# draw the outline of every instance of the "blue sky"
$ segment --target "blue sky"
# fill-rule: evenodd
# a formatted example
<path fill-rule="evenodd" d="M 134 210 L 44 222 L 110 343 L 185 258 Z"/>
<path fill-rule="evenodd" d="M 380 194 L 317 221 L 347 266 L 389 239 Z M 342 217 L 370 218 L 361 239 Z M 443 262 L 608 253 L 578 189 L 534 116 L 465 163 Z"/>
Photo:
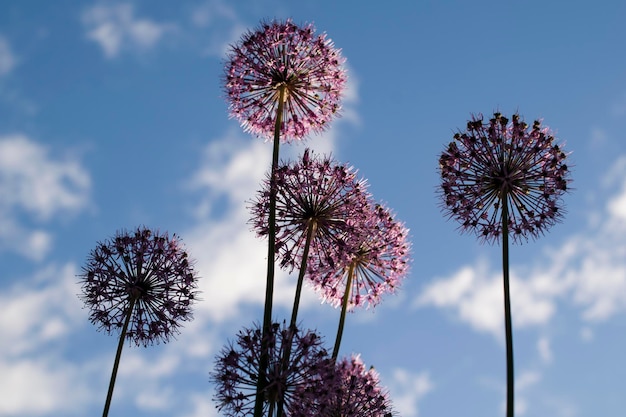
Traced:
<path fill-rule="evenodd" d="M 472 235 L 460 235 L 454 222 L 445 220 L 436 197 L 438 156 L 458 128 L 463 128 L 471 113 L 520 112 L 528 122 L 540 117 L 572 154 L 574 189 L 565 199 L 566 218 L 538 240 L 511 249 L 517 416 L 623 416 L 626 337 L 626 142 L 622 134 L 626 115 L 625 3 L 616 1 L 595 2 L 495 1 L 338 2 L 334 1 L 54 1 L 25 2 L 6 0 L 0 6 L 0 346 L 0 416 L 96 416 L 102 408 L 117 340 L 95 330 L 80 302 L 77 275 L 91 247 L 120 229 L 145 225 L 181 235 L 197 264 L 204 299 L 195 306 L 195 318 L 172 343 L 146 348 L 125 347 L 110 415 L 197 417 L 216 416 L 209 377 L 217 350 L 242 327 L 262 318 L 265 246 L 250 230 L 245 202 L 252 198 L 269 165 L 271 145 L 246 134 L 228 115 L 220 83 L 227 46 L 263 19 L 292 17 L 296 23 L 313 22 L 319 32 L 326 32 L 347 59 L 349 79 L 342 115 L 324 135 L 311 137 L 305 144 L 355 166 L 368 181 L 376 199 L 386 202 L 412 231 L 414 266 L 399 292 L 372 310 L 349 314 L 341 354 L 359 353 L 366 364 L 376 366 L 402 417 L 499 416 L 504 414 L 505 368 L 499 247 L 479 244 Z M 308 291 L 303 301 L 302 324 L 322 332 L 332 346 L 339 313 Z M 281 274 L 276 296 L 276 317 L 288 317 L 295 279 Z M 305 145 L 283 147 L 283 159 L 299 155 Z"/>

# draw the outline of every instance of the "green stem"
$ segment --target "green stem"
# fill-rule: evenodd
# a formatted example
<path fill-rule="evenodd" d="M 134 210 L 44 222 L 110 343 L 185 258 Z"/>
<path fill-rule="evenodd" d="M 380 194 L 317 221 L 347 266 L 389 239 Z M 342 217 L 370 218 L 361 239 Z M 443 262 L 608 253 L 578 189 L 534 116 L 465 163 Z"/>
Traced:
<path fill-rule="evenodd" d="M 353 276 L 354 272 L 355 262 L 352 262 L 349 267 L 348 275 L 345 290 L 344 296 L 342 302 L 342 307 L 338 329 L 334 347 L 332 357 L 333 361 L 336 361 L 338 355 L 344 328 L 347 309 L 349 299 Z"/>
<path fill-rule="evenodd" d="M 314 220 L 310 220 L 307 229 L 307 234 L 300 267 L 296 290 L 290 325 L 290 329 L 295 329 L 297 317 L 303 284 L 305 273 L 306 275 L 306 270 L 311 243 L 315 237 L 317 229 L 317 222 Z"/>
<path fill-rule="evenodd" d="M 135 302 L 135 297 L 131 297 L 131 299 L 122 329 L 119 340 L 112 372 L 104 408 L 103 413 L 103 417 L 107 417 L 109 410 L 112 398 L 115 382 L 120 360 L 125 338 L 130 320 L 131 319 Z"/>
<path fill-rule="evenodd" d="M 279 154 L 280 134 L 286 87 L 283 85 L 278 87 L 279 93 L 273 144 L 272 164 L 270 176 L 270 196 L 268 242 L 267 271 L 265 302 L 261 346 L 261 353 L 259 363 L 259 371 L 254 413 L 254 417 L 262 417 L 263 403 L 264 398 L 263 393 L 266 382 L 266 371 L 269 362 L 268 349 L 269 334 L 272 320 L 271 316 L 272 312 L 275 268 L 275 238 L 276 232 L 275 228 L 276 208 L 276 172 L 278 164 Z"/>
<path fill-rule="evenodd" d="M 511 312 L 509 282 L 509 252 L 508 207 L 506 192 L 502 200 L 502 230 L 503 242 L 502 246 L 503 260 L 503 274 L 504 296 L 505 324 L 506 348 L 507 374 L 507 396 L 506 417 L 514 417 L 514 370 L 513 347 L 512 327 Z"/>
<path fill-rule="evenodd" d="M 307 234 L 300 267 L 291 319 L 288 333 L 287 341 L 283 340 L 284 347 L 284 351 L 282 359 L 282 366 L 283 372 L 287 370 L 290 358 L 292 341 L 296 330 L 296 324 L 299 305 L 308 258 L 311 243 L 315 236 L 317 223 L 315 220 L 311 219 L 308 224 L 307 230 Z M 280 398 L 277 410 L 277 417 L 282 417 L 284 410 L 284 398 Z"/>

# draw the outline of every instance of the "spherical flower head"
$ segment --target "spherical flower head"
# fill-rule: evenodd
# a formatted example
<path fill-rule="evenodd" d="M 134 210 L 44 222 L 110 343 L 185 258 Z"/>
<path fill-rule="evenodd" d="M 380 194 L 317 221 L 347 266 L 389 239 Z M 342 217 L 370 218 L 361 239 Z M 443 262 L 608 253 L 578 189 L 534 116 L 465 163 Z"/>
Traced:
<path fill-rule="evenodd" d="M 307 148 L 301 158 L 297 161 L 280 165 L 275 172 L 276 204 L 276 248 L 281 267 L 292 270 L 301 265 L 309 228 L 313 228 L 313 238 L 311 242 L 307 261 L 307 265 L 334 266 L 343 256 L 342 251 L 346 250 L 345 238 L 354 233 L 356 226 L 364 221 L 368 199 L 365 181 L 357 179 L 357 173 L 352 167 L 338 163 L 329 156 L 320 157 Z M 271 181 L 269 174 L 251 207 L 253 226 L 259 236 L 267 236 L 268 232 Z"/>
<path fill-rule="evenodd" d="M 322 339 L 313 331 L 302 332 L 274 323 L 267 334 L 269 363 L 266 373 L 266 380 L 262 387 L 265 400 L 263 415 L 274 415 L 282 398 L 287 417 L 291 415 L 303 403 L 311 403 L 319 394 L 320 386 L 314 383 L 320 373 L 325 373 L 332 364 L 326 351 L 322 346 Z M 215 383 L 217 408 L 227 416 L 252 416 L 254 410 L 258 377 L 260 373 L 260 362 L 262 338 L 262 329 L 257 325 L 253 328 L 240 331 L 234 342 L 224 347 L 216 359 L 215 367 L 211 375 L 211 380 Z M 290 359 L 285 367 L 283 359 L 290 342 Z"/>
<path fill-rule="evenodd" d="M 455 134 L 453 140 L 439 158 L 442 182 L 440 192 L 443 210 L 450 217 L 460 221 L 462 231 L 473 231 L 483 240 L 489 242 L 498 241 L 502 233 L 502 210 L 506 201 L 509 233 L 517 243 L 529 237 L 536 238 L 559 220 L 563 216 L 562 196 L 567 192 L 570 179 L 568 166 L 566 162 L 567 155 L 558 144 L 548 128 L 542 126 L 540 121 L 535 121 L 531 128 L 516 113 L 510 120 L 496 112 L 489 121 L 484 121 L 482 115 L 475 116 L 468 122 L 466 131 Z"/>
<path fill-rule="evenodd" d="M 321 375 L 319 384 L 326 388 L 325 394 L 317 398 L 313 403 L 305 403 L 294 417 L 316 416 L 325 417 L 355 417 L 359 416 L 376 417 L 391 417 L 394 413 L 388 391 L 380 385 L 379 374 L 372 368 L 366 369 L 365 365 L 358 355 L 346 358 L 336 363 L 335 367 L 331 369 L 326 373 Z"/>
<path fill-rule="evenodd" d="M 283 91 L 283 107 L 280 134 L 283 141 L 302 139 L 310 132 L 320 132 L 324 130 L 332 118 L 340 110 L 340 99 L 346 80 L 341 53 L 325 35 L 315 35 L 313 25 L 297 26 L 291 20 L 264 23 L 255 31 L 246 32 L 240 41 L 231 47 L 225 70 L 225 91 L 228 98 L 231 116 L 239 120 L 245 130 L 267 139 L 273 139 L 281 92 Z"/>
<path fill-rule="evenodd" d="M 167 233 L 162 234 L 140 226 L 133 232 L 124 231 L 118 232 L 114 238 L 97 244 L 96 248 L 91 251 L 81 274 L 82 292 L 81 298 L 90 310 L 90 321 L 109 333 L 121 331 L 126 317 L 132 307 L 126 338 L 138 345 L 145 345 L 168 341 L 170 337 L 178 333 L 181 322 L 192 319 L 191 306 L 197 295 L 197 276 L 180 239 L 175 235 L 169 237 Z"/>
<path fill-rule="evenodd" d="M 349 280 L 349 292 L 348 309 L 352 310 L 355 307 L 368 307 L 377 305 L 385 293 L 393 293 L 408 273 L 410 261 L 410 243 L 408 239 L 408 229 L 401 223 L 395 220 L 391 211 L 381 204 L 370 203 L 367 212 L 367 218 L 348 238 L 347 250 L 343 252 L 344 256 L 335 268 L 324 267 L 316 269 L 313 264 L 308 272 L 308 276 L 325 301 L 335 306 L 341 306 Z"/>

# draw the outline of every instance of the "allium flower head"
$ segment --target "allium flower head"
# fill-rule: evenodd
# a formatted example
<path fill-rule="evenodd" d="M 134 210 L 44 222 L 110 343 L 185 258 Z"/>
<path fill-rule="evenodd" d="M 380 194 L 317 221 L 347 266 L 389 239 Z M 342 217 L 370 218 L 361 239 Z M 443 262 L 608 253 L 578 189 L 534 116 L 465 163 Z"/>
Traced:
<path fill-rule="evenodd" d="M 246 131 L 268 139 L 273 138 L 281 88 L 284 92 L 282 119 L 280 130 L 282 141 L 301 139 L 310 131 L 321 132 L 340 108 L 340 98 L 346 79 L 341 53 L 325 35 L 315 35 L 312 24 L 301 27 L 288 20 L 283 22 L 277 21 L 262 24 L 258 30 L 246 33 L 239 42 L 231 47 L 225 71 L 225 88 L 230 104 L 230 114 L 239 120 Z"/>
<path fill-rule="evenodd" d="M 282 397 L 287 417 L 293 415 L 295 410 L 303 403 L 311 403 L 319 394 L 319 390 L 324 388 L 313 382 L 320 380 L 317 376 L 321 373 L 327 373 L 332 364 L 326 351 L 322 346 L 322 340 L 316 333 L 309 331 L 305 333 L 273 323 L 268 334 L 268 345 L 269 363 L 266 375 L 267 380 L 263 385 L 263 392 L 265 400 L 263 415 L 274 415 Z M 254 409 L 261 354 L 262 330 L 258 325 L 251 329 L 242 329 L 234 342 L 224 347 L 218 356 L 211 377 L 216 386 L 216 396 L 217 408 L 227 416 L 251 416 Z M 283 359 L 290 341 L 290 361 L 285 366 Z"/>
<path fill-rule="evenodd" d="M 171 336 L 177 334 L 180 322 L 191 319 L 191 306 L 197 294 L 197 277 L 182 243 L 176 235 L 161 234 L 139 226 L 134 232 L 119 231 L 114 238 L 98 244 L 90 253 L 80 278 L 82 285 L 82 293 L 81 298 L 90 310 L 90 321 L 110 333 L 121 330 L 129 309 L 133 307 L 126 338 L 144 346 L 160 341 L 167 342 Z"/>
<path fill-rule="evenodd" d="M 442 183 L 440 192 L 445 213 L 460 222 L 462 230 L 472 230 L 483 240 L 491 242 L 499 240 L 502 233 L 502 209 L 506 198 L 509 234 L 518 241 L 529 236 L 536 238 L 562 217 L 561 198 L 568 189 L 569 171 L 566 163 L 567 155 L 556 142 L 549 129 L 542 126 L 540 121 L 535 121 L 531 128 L 515 113 L 510 121 L 498 112 L 486 123 L 481 115 L 475 116 L 468 122 L 466 131 L 454 135 L 453 140 L 439 158 Z"/>
<path fill-rule="evenodd" d="M 280 259 L 281 267 L 293 269 L 300 266 L 309 226 L 314 226 L 314 237 L 311 243 L 307 265 L 317 264 L 334 266 L 346 248 L 345 238 L 354 233 L 356 227 L 364 221 L 368 198 L 365 181 L 357 179 L 356 172 L 352 167 L 338 163 L 329 157 L 319 157 L 307 149 L 300 160 L 279 166 L 275 172 L 276 196 L 276 249 Z M 253 226 L 259 236 L 266 236 L 268 232 L 268 222 L 270 199 L 270 180 L 269 175 L 251 206 Z"/>
<path fill-rule="evenodd" d="M 410 244 L 408 240 L 408 229 L 401 223 L 396 221 L 390 211 L 381 204 L 369 204 L 367 218 L 360 226 L 358 230 L 349 237 L 348 249 L 343 252 L 344 257 L 335 268 L 324 267 L 315 269 L 313 264 L 308 276 L 322 295 L 324 300 L 335 306 L 341 305 L 349 282 L 349 298 L 348 305 L 349 309 L 360 306 L 368 307 L 378 305 L 384 293 L 393 293 L 407 274 L 410 261 Z"/>
<path fill-rule="evenodd" d="M 317 397 L 313 403 L 304 403 L 297 417 L 313 416 L 328 417 L 391 417 L 394 413 L 388 391 L 380 385 L 379 375 L 373 368 L 367 369 L 358 355 L 350 358 L 345 358 L 335 364 L 334 369 L 329 369 L 327 373 L 322 375 L 319 384 L 325 387 L 324 395 Z"/>

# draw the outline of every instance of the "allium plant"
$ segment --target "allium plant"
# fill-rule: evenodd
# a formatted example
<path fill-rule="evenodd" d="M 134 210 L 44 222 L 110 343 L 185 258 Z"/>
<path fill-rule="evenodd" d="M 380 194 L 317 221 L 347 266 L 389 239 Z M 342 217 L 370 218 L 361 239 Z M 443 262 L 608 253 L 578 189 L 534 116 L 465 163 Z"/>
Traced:
<path fill-rule="evenodd" d="M 475 116 L 468 122 L 466 131 L 455 134 L 453 140 L 439 158 L 440 171 L 442 182 L 440 192 L 444 212 L 461 223 L 461 230 L 475 232 L 482 241 L 495 242 L 502 238 L 505 329 L 507 353 L 507 417 L 514 417 L 514 372 L 512 330 L 509 285 L 509 235 L 517 242 L 538 237 L 563 217 L 562 198 L 567 191 L 570 180 L 567 155 L 556 142 L 554 137 L 548 128 L 542 126 L 540 121 L 535 121 L 530 128 L 517 113 L 510 120 L 497 112 L 489 121 L 484 121 L 482 115 Z"/>
<path fill-rule="evenodd" d="M 270 332 L 263 336 L 262 329 L 258 326 L 241 330 L 237 336 L 235 341 L 224 347 L 217 358 L 215 367 L 211 374 L 211 379 L 215 383 L 217 408 L 227 416 L 235 417 L 251 416 L 255 408 L 258 380 L 261 376 L 261 392 L 264 399 L 263 406 L 263 415 L 268 416 L 282 415 L 283 410 L 287 416 L 295 415 L 297 410 L 304 404 L 311 404 L 325 389 L 319 383 L 319 375 L 328 373 L 333 366 L 326 351 L 322 346 L 322 339 L 313 331 L 301 332 L 297 328 L 284 326 L 274 323 L 270 328 Z M 269 358 L 267 372 L 261 373 L 260 357 L 263 337 L 267 339 Z M 291 350 L 290 361 L 285 365 L 283 361 L 286 349 Z"/>
<path fill-rule="evenodd" d="M 230 105 L 230 114 L 239 120 L 245 130 L 268 139 L 274 137 L 277 123 L 282 140 L 287 141 L 304 138 L 310 131 L 319 132 L 325 129 L 332 118 L 339 111 L 341 94 L 346 80 L 342 56 L 325 34 L 316 35 L 312 24 L 301 27 L 288 20 L 264 23 L 257 30 L 247 32 L 238 43 L 231 47 L 225 72 L 225 88 Z"/>
<path fill-rule="evenodd" d="M 275 266 L 275 214 L 276 209 L 275 174 L 278 164 L 280 142 L 303 138 L 310 132 L 321 132 L 326 128 L 333 116 L 337 115 L 340 108 L 340 98 L 346 82 L 346 76 L 340 52 L 325 35 L 315 35 L 313 26 L 309 24 L 303 27 L 296 25 L 290 20 L 264 23 L 257 30 L 246 32 L 238 43 L 232 45 L 226 66 L 224 83 L 231 115 L 239 120 L 244 130 L 269 139 L 273 137 L 273 146 L 270 185 L 268 231 L 268 247 L 266 289 L 263 323 L 263 333 L 267 336 L 272 320 L 273 293 Z M 261 347 L 261 377 L 269 360 L 266 346 Z M 254 415 L 260 417 L 262 404 L 259 386 Z"/>
<path fill-rule="evenodd" d="M 322 266 L 318 268 L 313 264 L 308 270 L 308 276 L 325 301 L 335 306 L 341 305 L 340 323 L 332 357 L 337 357 L 345 320 L 346 312 L 357 307 L 368 307 L 377 305 L 385 293 L 393 293 L 408 273 L 410 260 L 410 243 L 408 239 L 408 229 L 400 222 L 396 221 L 390 210 L 380 204 L 375 204 L 370 201 L 366 213 L 366 218 L 355 232 L 349 236 L 347 249 L 342 253 L 343 259 L 333 267 Z"/>
<path fill-rule="evenodd" d="M 319 157 L 307 148 L 299 160 L 279 166 L 275 172 L 276 178 L 276 250 L 281 266 L 291 271 L 299 268 L 299 276 L 291 324 L 295 324 L 303 279 L 308 264 L 314 264 L 316 269 L 334 268 L 346 256 L 347 244 L 346 239 L 358 232 L 361 226 L 367 218 L 368 196 L 365 182 L 357 178 L 356 172 L 352 167 L 338 163 L 328 156 Z M 270 193 L 270 180 L 268 176 L 251 207 L 253 226 L 259 236 L 267 236 Z"/>
<path fill-rule="evenodd" d="M 319 384 L 324 387 L 324 394 L 315 398 L 313 403 L 304 403 L 292 417 L 308 417 L 312 416 L 327 417 L 391 417 L 394 413 L 388 391 L 380 385 L 378 373 L 372 368 L 366 369 L 364 364 L 360 357 L 354 355 L 349 358 L 344 358 L 336 363 L 334 367 L 329 369 L 326 373 L 321 375 Z"/>
<path fill-rule="evenodd" d="M 82 293 L 80 297 L 90 311 L 90 321 L 110 334 L 119 332 L 120 337 L 103 415 L 107 416 L 124 341 L 128 339 L 137 345 L 147 346 L 154 343 L 166 342 L 177 333 L 182 321 L 187 321 L 192 318 L 191 307 L 197 295 L 197 276 L 181 241 L 176 235 L 170 236 L 140 226 L 134 232 L 124 231 L 118 232 L 114 238 L 100 243 L 90 253 L 81 275 Z"/>
<path fill-rule="evenodd" d="M 563 217 L 561 198 L 567 190 L 569 179 L 568 167 L 566 163 L 567 155 L 556 142 L 550 131 L 535 120 L 531 128 L 515 113 L 510 121 L 499 113 L 495 113 L 493 117 L 486 123 L 480 115 L 469 121 L 465 132 L 455 134 L 454 139 L 440 157 L 440 168 L 442 180 L 441 193 L 444 211 L 451 217 L 459 221 L 463 230 L 473 231 L 482 239 L 490 242 L 497 241 L 503 233 L 502 216 L 506 213 L 508 218 L 507 227 L 514 240 L 518 240 L 537 237 Z"/>

